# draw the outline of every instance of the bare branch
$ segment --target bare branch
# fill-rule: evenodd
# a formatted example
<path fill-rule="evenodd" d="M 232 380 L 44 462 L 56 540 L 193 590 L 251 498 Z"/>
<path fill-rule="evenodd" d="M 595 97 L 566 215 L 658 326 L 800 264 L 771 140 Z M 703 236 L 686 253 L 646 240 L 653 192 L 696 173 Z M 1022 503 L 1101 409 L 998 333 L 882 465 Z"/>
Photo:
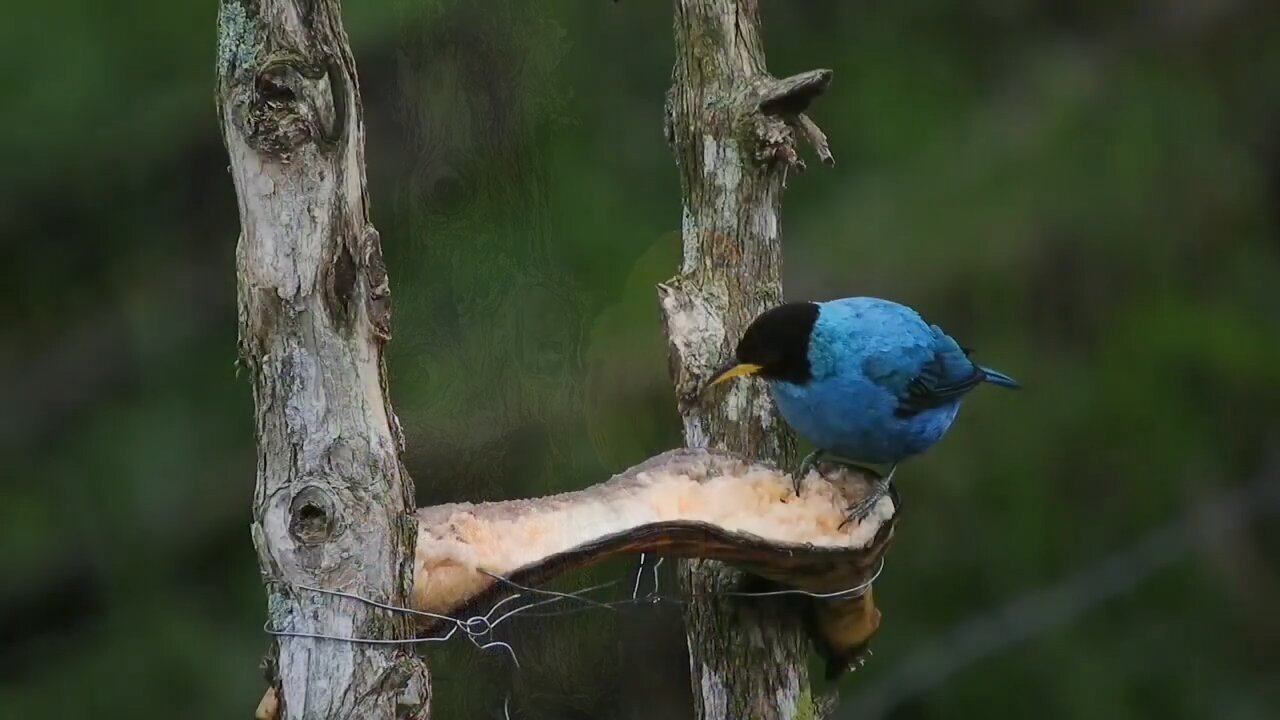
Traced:
<path fill-rule="evenodd" d="M 369 221 L 364 162 L 364 132 L 355 67 L 336 0 L 223 0 L 220 8 L 217 67 L 219 113 L 242 218 L 237 260 L 240 354 L 253 383 L 258 458 L 252 533 L 268 591 L 268 626 L 277 630 L 272 688 L 259 712 L 284 718 L 355 717 L 383 720 L 427 718 L 429 685 L 425 664 L 400 642 L 414 639 L 412 622 L 386 607 L 405 605 L 411 588 L 414 528 L 412 482 L 400 463 L 401 437 L 387 394 L 382 348 L 389 335 L 389 297 L 379 238 Z M 380 606 L 298 589 L 303 586 L 345 591 L 382 602 Z M 332 642 L 324 637 L 368 637 L 364 643 Z"/>
<path fill-rule="evenodd" d="M 823 131 L 805 114 L 797 114 L 792 121 L 792 126 L 814 149 L 816 153 L 824 164 L 832 166 L 836 163 L 830 149 L 827 137 Z"/>
<path fill-rule="evenodd" d="M 665 128 L 681 176 L 683 258 L 678 275 L 657 287 L 669 346 L 675 392 L 688 447 L 721 447 L 781 465 L 792 459 L 794 442 L 777 417 L 762 383 L 744 382 L 706 399 L 697 394 L 707 375 L 729 357 L 734 343 L 755 315 L 782 301 L 780 207 L 787 172 L 806 167 L 796 148 L 797 133 L 813 144 L 825 163 L 831 158 L 825 137 L 803 114 L 831 82 L 831 70 L 813 70 L 778 79 L 768 73 L 761 39 L 758 0 L 676 0 L 675 5 L 675 69 L 667 100 Z M 742 578 L 720 564 L 698 560 L 682 564 L 680 576 L 690 601 L 685 614 L 696 716 L 702 720 L 748 717 L 769 720 L 813 714 L 803 625 L 794 606 L 757 601 L 747 610 L 729 594 Z M 842 654 L 855 634 L 869 637 L 879 619 L 868 594 L 866 601 L 813 601 L 809 614 L 820 617 L 819 606 L 843 604 L 839 618 L 860 617 L 861 621 L 847 625 L 829 660 L 838 670 L 861 655 Z"/>
<path fill-rule="evenodd" d="M 806 111 L 813 99 L 824 92 L 830 84 L 833 73 L 828 69 L 819 69 L 805 72 L 782 79 L 769 78 L 764 81 L 757 106 L 760 112 L 769 115 L 798 115 Z"/>

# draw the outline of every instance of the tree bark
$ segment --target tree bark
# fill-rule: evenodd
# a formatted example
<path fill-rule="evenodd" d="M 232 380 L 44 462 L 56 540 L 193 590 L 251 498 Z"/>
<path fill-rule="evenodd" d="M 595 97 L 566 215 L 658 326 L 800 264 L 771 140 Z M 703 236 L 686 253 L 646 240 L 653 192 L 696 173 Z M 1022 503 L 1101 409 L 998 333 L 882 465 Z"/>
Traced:
<path fill-rule="evenodd" d="M 242 221 L 237 257 L 240 360 L 252 377 L 258 457 L 252 532 L 267 590 L 268 623 L 274 630 L 392 641 L 378 644 L 279 636 L 269 668 L 274 695 L 269 709 L 282 718 L 427 718 L 429 681 L 425 665 L 408 646 L 393 643 L 414 637 L 408 618 L 358 601 L 308 591 L 300 585 L 344 591 L 392 605 L 405 606 L 410 596 L 416 531 L 412 482 L 400 462 L 403 440 L 386 392 L 383 345 L 389 338 L 389 294 L 378 234 L 369 222 L 364 161 L 364 130 L 355 67 L 336 0 L 223 0 L 219 13 L 217 101 Z"/>
<path fill-rule="evenodd" d="M 892 537 L 897 511 L 887 498 L 861 523 L 844 523 L 849 505 L 865 496 L 866 483 L 862 473 L 845 468 L 806 479 L 802 495 L 796 498 L 792 476 L 725 451 L 685 448 L 662 453 L 607 480 L 581 490 L 543 497 L 483 503 L 450 503 L 420 509 L 413 608 L 434 615 L 418 619 L 425 629 L 451 628 L 445 617 L 460 619 L 486 613 L 522 586 L 536 585 L 618 555 L 649 553 L 672 558 L 713 558 L 790 588 L 817 594 L 843 594 L 847 597 L 827 604 L 825 612 L 815 613 L 809 630 L 816 644 L 840 661 L 858 654 L 878 627 L 879 616 L 869 593 L 849 598 L 847 591 L 872 581 Z"/>
<path fill-rule="evenodd" d="M 793 461 L 794 442 L 775 416 L 770 396 L 761 382 L 739 382 L 704 405 L 697 394 L 704 379 L 729 356 L 738 337 L 756 314 L 782 301 L 779 220 L 780 198 L 788 169 L 804 169 L 794 147 L 797 131 L 813 143 L 824 161 L 831 161 L 824 136 L 802 112 L 830 80 L 830 71 L 813 71 L 780 80 L 767 75 L 760 36 L 757 0 L 675 0 L 675 56 L 674 81 L 667 100 L 667 134 L 679 169 L 684 200 L 682 216 L 683 261 L 678 275 L 659 287 L 678 403 L 688 447 L 720 447 L 779 464 Z M 689 599 L 686 621 L 696 713 L 703 720 L 810 718 L 815 710 L 807 670 L 807 639 L 794 603 L 754 600 L 746 602 L 709 594 L 733 589 L 741 580 L 738 572 L 716 561 L 693 560 L 682 563 L 680 574 Z"/>

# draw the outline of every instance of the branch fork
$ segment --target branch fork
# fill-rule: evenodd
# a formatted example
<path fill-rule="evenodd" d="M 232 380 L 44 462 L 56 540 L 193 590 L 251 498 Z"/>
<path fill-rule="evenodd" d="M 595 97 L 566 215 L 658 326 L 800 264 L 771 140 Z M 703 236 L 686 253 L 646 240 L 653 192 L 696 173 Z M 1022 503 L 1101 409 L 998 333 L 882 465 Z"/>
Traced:
<path fill-rule="evenodd" d="M 779 161 L 802 172 L 807 168 L 796 149 L 796 138 L 802 138 L 810 145 L 823 163 L 830 166 L 835 164 L 826 135 L 805 112 L 813 101 L 827 89 L 834 73 L 828 69 L 816 69 L 780 79 L 767 76 L 750 87 L 748 104 L 755 126 L 757 145 L 756 158 L 763 161 Z"/>
<path fill-rule="evenodd" d="M 806 114 L 811 103 L 831 83 L 831 70 L 814 70 L 779 79 L 767 73 L 757 0 L 675 0 L 675 65 L 668 100 L 668 136 L 682 180 L 682 263 L 677 276 L 657 287 L 671 352 L 671 369 L 687 447 L 722 447 L 784 467 L 794 454 L 795 441 L 775 412 L 763 382 L 742 382 L 704 402 L 695 397 L 701 379 L 731 355 L 732 345 L 757 314 L 782 301 L 780 207 L 788 172 L 806 167 L 795 146 L 800 138 L 811 144 L 826 164 L 833 160 L 826 138 Z M 829 672 L 837 673 L 854 662 L 879 620 L 870 593 L 836 602 L 811 599 L 803 624 L 791 603 L 758 601 L 750 613 L 724 595 L 738 583 L 739 574 L 719 563 L 698 558 L 681 564 L 679 577 L 688 597 L 685 616 L 696 718 L 709 720 L 751 717 L 766 720 L 813 716 L 817 712 L 808 674 L 806 630 L 829 660 Z M 873 569 L 854 553 L 781 582 L 793 587 L 825 575 L 869 574 Z M 731 558 L 719 558 L 768 578 L 771 572 Z M 795 549 L 796 557 L 819 558 L 827 550 Z"/>

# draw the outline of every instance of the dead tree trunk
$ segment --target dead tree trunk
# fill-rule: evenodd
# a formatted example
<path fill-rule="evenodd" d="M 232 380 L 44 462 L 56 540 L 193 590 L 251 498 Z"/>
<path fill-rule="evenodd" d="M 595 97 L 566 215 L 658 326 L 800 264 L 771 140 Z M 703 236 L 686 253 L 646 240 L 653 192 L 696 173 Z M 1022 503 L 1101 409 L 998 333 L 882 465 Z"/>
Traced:
<path fill-rule="evenodd" d="M 242 221 L 237 257 L 240 360 L 252 376 L 258 457 L 252 532 L 268 594 L 268 623 L 283 634 L 274 650 L 273 687 L 259 713 L 287 718 L 426 718 L 430 683 L 425 665 L 408 646 L 393 643 L 414 637 L 408 618 L 352 599 L 318 593 L 303 586 L 343 591 L 391 605 L 406 606 L 410 595 L 416 532 L 412 482 L 399 461 L 403 441 L 386 392 L 383 346 L 389 337 L 388 285 L 378 234 L 369 222 L 364 161 L 364 131 L 355 67 L 336 0 L 223 0 L 219 13 L 217 101 Z M 368 639 L 382 644 L 304 638 L 286 633 L 309 633 Z"/>
<path fill-rule="evenodd" d="M 738 337 L 756 313 L 782 301 L 779 220 L 780 196 L 789 169 L 803 170 L 794 146 L 797 131 L 813 141 L 824 161 L 831 160 L 821 133 L 802 113 L 810 100 L 828 85 L 830 71 L 814 71 L 780 80 L 767 75 L 760 36 L 757 0 L 675 0 L 675 57 L 674 82 L 667 100 L 667 133 L 679 169 L 684 200 L 682 218 L 683 260 L 679 275 L 659 287 L 686 445 L 719 447 L 779 464 L 793 461 L 793 444 L 761 382 L 737 383 L 714 401 L 698 399 L 702 381 L 729 356 Z M 681 564 L 682 583 L 690 596 L 686 620 L 696 714 L 701 720 L 757 719 L 764 720 L 812 716 L 814 710 L 807 668 L 808 643 L 798 614 L 784 602 L 741 601 L 709 594 L 735 588 L 740 574 L 717 561 L 693 560 Z"/>

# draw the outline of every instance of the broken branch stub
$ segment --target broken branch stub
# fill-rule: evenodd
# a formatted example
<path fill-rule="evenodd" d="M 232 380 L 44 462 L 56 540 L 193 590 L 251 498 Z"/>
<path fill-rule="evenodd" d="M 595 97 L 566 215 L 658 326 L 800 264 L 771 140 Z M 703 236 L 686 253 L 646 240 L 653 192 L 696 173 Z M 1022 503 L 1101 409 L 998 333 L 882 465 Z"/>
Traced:
<path fill-rule="evenodd" d="M 673 28 L 675 64 L 667 97 L 665 131 L 679 171 L 683 199 L 681 217 L 682 259 L 678 275 L 658 286 L 672 378 L 687 447 L 720 447 L 783 466 L 794 456 L 794 439 L 777 416 L 764 383 L 741 381 L 709 402 L 698 395 L 711 372 L 733 355 L 733 346 L 756 315 L 783 301 L 781 277 L 781 196 L 789 171 L 805 168 L 795 144 L 801 115 L 831 80 L 831 71 L 808 71 L 781 80 L 768 73 L 761 34 L 758 0 L 676 0 Z M 726 720 L 743 717 L 776 720 L 814 714 L 804 627 L 791 602 L 752 602 L 751 612 L 726 594 L 739 585 L 739 576 L 713 560 L 683 562 L 678 574 L 689 601 L 684 611 L 695 716 L 701 720 Z M 818 136 L 807 130 L 800 134 L 809 140 Z"/>
<path fill-rule="evenodd" d="M 887 496 L 862 523 L 845 523 L 847 508 L 865 493 L 867 479 L 845 468 L 822 466 L 825 474 L 809 473 L 797 497 L 791 476 L 725 451 L 683 448 L 661 454 L 598 485 L 583 490 L 542 498 L 477 504 L 457 503 L 419 509 L 413 603 L 416 610 L 450 616 L 489 606 L 514 593 L 514 585 L 500 581 L 495 575 L 522 585 L 536 585 L 555 576 L 623 554 L 648 553 L 668 557 L 717 559 L 782 585 L 817 595 L 834 594 L 864 585 L 876 575 L 896 523 L 896 502 Z M 813 600 L 813 640 L 835 672 L 857 660 L 880 621 L 869 590 L 863 594 Z M 423 629 L 430 630 L 439 622 L 427 620 Z"/>
<path fill-rule="evenodd" d="M 822 94 L 830 84 L 833 73 L 828 69 L 817 69 L 778 79 L 766 74 L 745 85 L 746 89 L 737 104 L 737 112 L 741 120 L 752 124 L 752 135 L 756 144 L 755 159 L 765 163 L 777 161 L 802 172 L 807 168 L 796 148 L 798 138 L 807 141 L 825 165 L 835 165 L 826 135 L 805 112 L 815 98 Z"/>

